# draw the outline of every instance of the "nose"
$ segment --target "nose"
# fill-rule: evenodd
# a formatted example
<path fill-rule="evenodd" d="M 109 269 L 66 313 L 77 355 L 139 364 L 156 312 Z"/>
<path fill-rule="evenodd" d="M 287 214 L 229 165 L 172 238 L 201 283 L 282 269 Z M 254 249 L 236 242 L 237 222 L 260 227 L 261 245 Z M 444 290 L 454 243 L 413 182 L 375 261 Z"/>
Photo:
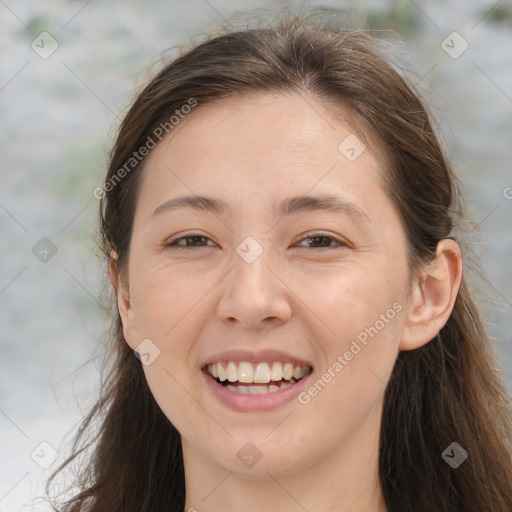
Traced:
<path fill-rule="evenodd" d="M 234 267 L 227 275 L 223 283 L 222 294 L 217 307 L 217 315 L 220 320 L 229 324 L 239 324 L 244 327 L 254 329 L 262 329 L 282 325 L 291 317 L 292 311 L 289 299 L 290 293 L 282 279 L 278 277 L 279 273 L 271 267 L 265 252 L 250 264 L 236 254 L 234 260 Z"/>

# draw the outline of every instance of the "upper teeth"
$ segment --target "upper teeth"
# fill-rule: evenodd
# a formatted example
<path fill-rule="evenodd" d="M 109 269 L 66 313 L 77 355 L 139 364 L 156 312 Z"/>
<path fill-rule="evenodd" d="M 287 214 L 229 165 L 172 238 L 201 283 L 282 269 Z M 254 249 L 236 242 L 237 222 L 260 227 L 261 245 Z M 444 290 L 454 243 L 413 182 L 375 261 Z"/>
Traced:
<path fill-rule="evenodd" d="M 273 363 L 261 362 L 253 365 L 252 363 L 243 361 L 241 362 L 227 361 L 208 364 L 206 368 L 207 372 L 214 377 L 222 381 L 250 383 L 267 383 L 271 381 L 289 380 L 293 378 L 297 380 L 309 374 L 311 370 L 310 366 L 290 363 L 272 362 Z"/>

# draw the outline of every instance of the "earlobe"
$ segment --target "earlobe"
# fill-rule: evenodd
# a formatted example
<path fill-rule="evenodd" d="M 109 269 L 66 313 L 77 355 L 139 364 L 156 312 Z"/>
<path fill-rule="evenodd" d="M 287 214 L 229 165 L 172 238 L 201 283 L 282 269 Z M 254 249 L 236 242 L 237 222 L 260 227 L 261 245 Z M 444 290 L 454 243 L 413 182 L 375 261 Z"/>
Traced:
<path fill-rule="evenodd" d="M 411 293 L 408 303 L 405 329 L 399 346 L 399 350 L 413 350 L 424 345 L 433 339 L 447 322 L 453 309 L 462 278 L 462 257 L 459 245 L 451 239 L 442 239 L 438 245 L 435 259 L 423 271 L 416 286 Z"/>

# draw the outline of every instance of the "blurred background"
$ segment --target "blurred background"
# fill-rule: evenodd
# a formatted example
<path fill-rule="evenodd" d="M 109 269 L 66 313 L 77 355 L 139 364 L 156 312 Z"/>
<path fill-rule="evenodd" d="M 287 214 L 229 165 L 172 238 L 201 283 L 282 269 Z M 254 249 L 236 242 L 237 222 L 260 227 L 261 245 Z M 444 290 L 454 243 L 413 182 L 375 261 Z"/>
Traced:
<path fill-rule="evenodd" d="M 345 25 L 375 30 L 384 38 L 402 41 L 396 45 L 401 58 L 416 70 L 410 77 L 431 104 L 444 144 L 465 189 L 468 210 L 480 230 L 470 232 L 469 242 L 481 259 L 489 284 L 477 283 L 479 300 L 509 391 L 512 387 L 512 224 L 512 51 L 512 1 L 418 1 L 420 0 L 291 2 L 209 0 L 159 1 L 0 0 L 0 259 L 0 511 L 50 510 L 35 498 L 43 493 L 45 480 L 67 454 L 77 424 L 95 400 L 99 384 L 99 365 L 105 340 L 106 315 L 101 306 L 105 272 L 97 256 L 95 236 L 98 202 L 92 191 L 102 184 L 106 168 L 107 155 L 120 119 L 139 88 L 183 45 L 189 45 L 220 25 L 228 25 L 234 14 L 241 11 L 277 15 L 284 10 L 310 6 L 334 6 L 345 11 Z"/>

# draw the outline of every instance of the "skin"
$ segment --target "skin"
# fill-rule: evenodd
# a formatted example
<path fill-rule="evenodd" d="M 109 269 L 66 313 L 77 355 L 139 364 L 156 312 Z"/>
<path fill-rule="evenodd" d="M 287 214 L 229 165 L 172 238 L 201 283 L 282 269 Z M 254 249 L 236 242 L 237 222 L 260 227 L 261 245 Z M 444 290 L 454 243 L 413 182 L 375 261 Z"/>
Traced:
<path fill-rule="evenodd" d="M 161 409 L 182 434 L 187 493 L 185 510 L 212 511 L 239 510 L 249 512 L 262 510 L 301 511 L 386 511 L 378 479 L 378 441 L 384 391 L 399 350 L 412 350 L 430 341 L 447 321 L 461 281 L 461 252 L 452 240 L 440 241 L 436 258 L 412 283 L 406 261 L 405 234 L 397 211 L 381 185 L 378 174 L 384 175 L 383 161 L 367 148 L 355 161 L 349 161 L 337 147 L 353 130 L 348 123 L 333 118 L 316 100 L 295 95 L 264 94 L 197 107 L 151 152 L 139 192 L 126 277 L 120 280 L 113 253 L 109 272 L 117 295 L 127 343 L 135 350 L 148 337 L 161 353 L 144 371 L 149 385 Z M 254 351 L 277 348 L 311 362 L 316 382 L 343 355 L 357 336 L 398 303 L 401 309 L 306 405 L 296 400 L 266 412 L 235 412 L 219 402 L 203 382 L 200 366 L 211 355 L 232 348 Z M 285 217 L 274 216 L 270 205 L 289 196 L 324 193 L 343 197 L 365 213 L 367 221 L 345 212 L 311 211 Z M 233 208 L 231 215 L 187 209 L 152 215 L 156 208 L 170 199 L 195 194 L 223 199 Z M 245 262 L 235 249 L 249 235 L 263 247 L 263 253 L 252 263 Z M 249 441 L 261 452 L 261 459 L 250 468 L 241 463 L 236 453 Z M 188 234 L 205 236 L 179 251 L 164 245 Z M 307 239 L 313 235 L 332 237 L 318 241 Z"/>

